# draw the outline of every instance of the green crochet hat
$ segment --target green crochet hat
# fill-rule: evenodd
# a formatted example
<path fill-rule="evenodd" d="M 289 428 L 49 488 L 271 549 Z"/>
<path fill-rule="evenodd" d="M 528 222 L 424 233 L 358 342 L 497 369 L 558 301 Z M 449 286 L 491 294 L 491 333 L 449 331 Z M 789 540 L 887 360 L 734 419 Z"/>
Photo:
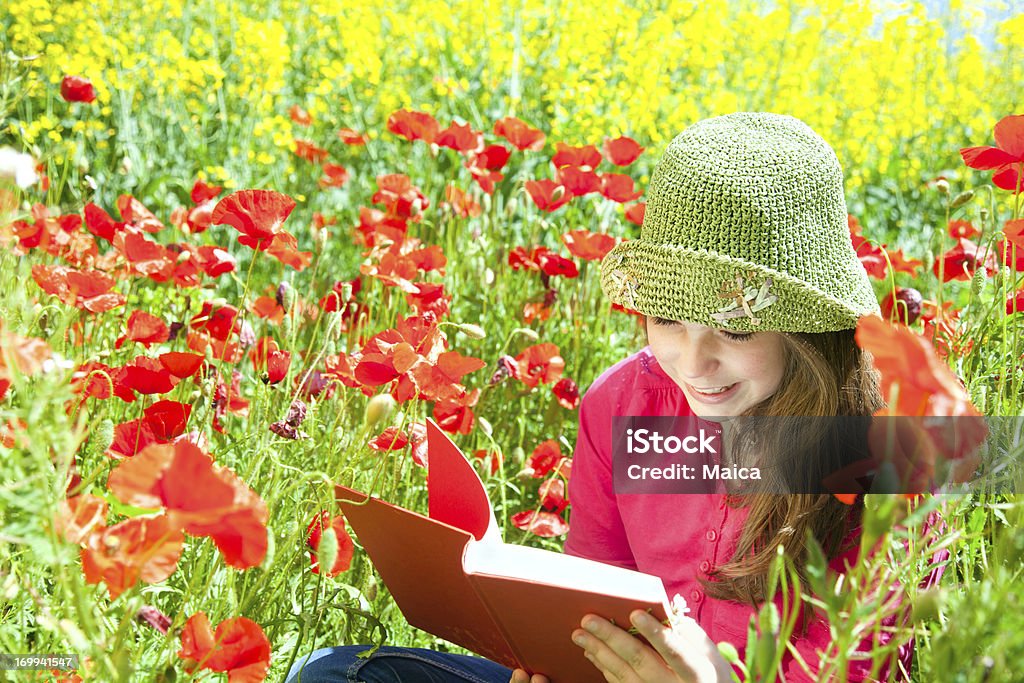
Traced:
<path fill-rule="evenodd" d="M 612 301 L 647 315 L 742 331 L 819 332 L 855 328 L 858 317 L 880 311 L 876 298 L 850 241 L 841 167 L 832 148 L 802 121 L 786 115 L 743 112 L 707 119 L 692 125 L 672 141 L 652 174 L 640 238 L 617 245 L 602 261 L 601 288 Z"/>

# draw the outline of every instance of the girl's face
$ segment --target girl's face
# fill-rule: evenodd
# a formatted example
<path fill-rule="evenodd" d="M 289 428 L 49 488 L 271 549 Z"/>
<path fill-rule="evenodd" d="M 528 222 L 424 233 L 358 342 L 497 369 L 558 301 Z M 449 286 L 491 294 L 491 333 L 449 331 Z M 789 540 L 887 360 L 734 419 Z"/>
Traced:
<path fill-rule="evenodd" d="M 782 334 L 774 332 L 741 333 L 694 324 L 647 317 L 646 324 L 648 338 L 653 354 L 662 368 L 682 389 L 694 414 L 702 418 L 735 417 L 773 395 L 782 383 L 785 365 L 785 355 Z"/>

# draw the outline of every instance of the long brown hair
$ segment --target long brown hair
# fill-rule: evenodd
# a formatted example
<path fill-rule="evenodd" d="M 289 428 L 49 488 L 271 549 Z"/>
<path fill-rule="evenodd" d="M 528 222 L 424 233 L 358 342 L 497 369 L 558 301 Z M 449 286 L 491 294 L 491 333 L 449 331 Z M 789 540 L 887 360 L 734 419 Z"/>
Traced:
<path fill-rule="evenodd" d="M 854 330 L 819 333 L 783 333 L 787 369 L 782 384 L 774 395 L 745 412 L 738 421 L 733 441 L 741 455 L 745 445 L 756 444 L 756 452 L 767 455 L 767 462 L 780 462 L 784 458 L 823 463 L 825 467 L 843 460 L 849 449 L 859 447 L 845 430 L 851 421 L 829 419 L 785 421 L 795 429 L 783 430 L 765 423 L 775 416 L 869 416 L 883 405 L 876 372 L 871 367 L 870 355 L 855 345 Z M 844 549 L 839 546 L 850 531 L 851 508 L 829 494 L 800 493 L 785 495 L 755 494 L 742 497 L 729 496 L 729 505 L 748 508 L 749 513 L 731 559 L 711 571 L 708 579 L 699 579 L 710 596 L 758 605 L 767 598 L 768 573 L 780 543 L 793 561 L 802 582 L 806 585 L 806 532 L 810 530 L 830 560 Z"/>

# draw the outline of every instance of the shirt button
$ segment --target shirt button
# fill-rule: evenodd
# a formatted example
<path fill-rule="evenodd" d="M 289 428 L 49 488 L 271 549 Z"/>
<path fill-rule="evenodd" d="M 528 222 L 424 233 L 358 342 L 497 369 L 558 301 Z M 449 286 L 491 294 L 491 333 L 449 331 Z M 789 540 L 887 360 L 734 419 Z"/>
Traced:
<path fill-rule="evenodd" d="M 704 573 L 708 573 L 711 568 L 711 563 L 706 560 L 700 563 L 699 567 L 700 571 Z"/>
<path fill-rule="evenodd" d="M 690 594 L 690 598 L 691 602 L 695 603 L 699 603 L 703 598 L 703 593 L 697 590 L 692 590 Z"/>
<path fill-rule="evenodd" d="M 713 542 L 717 540 L 718 536 L 717 532 L 713 529 L 709 529 L 706 533 L 706 538 L 709 542 Z"/>

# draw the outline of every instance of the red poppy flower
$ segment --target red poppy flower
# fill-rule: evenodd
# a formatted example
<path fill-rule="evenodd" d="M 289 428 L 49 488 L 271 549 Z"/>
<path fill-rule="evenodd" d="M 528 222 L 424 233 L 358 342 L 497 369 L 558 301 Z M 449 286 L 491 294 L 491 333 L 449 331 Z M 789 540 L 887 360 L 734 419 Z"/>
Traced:
<path fill-rule="evenodd" d="M 526 302 L 523 307 L 523 320 L 525 325 L 529 325 L 536 321 L 544 321 L 550 318 L 553 311 L 552 307 L 542 302 Z"/>
<path fill-rule="evenodd" d="M 978 415 L 959 381 L 938 357 L 928 342 L 903 327 L 893 326 L 876 317 L 864 316 L 859 320 L 855 337 L 858 346 L 871 352 L 874 358 L 874 365 L 881 375 L 881 391 L 883 396 L 892 397 L 894 387 L 898 390 L 897 399 L 879 414 L 914 416 L 936 415 L 943 416 Z"/>
<path fill-rule="evenodd" d="M 1024 288 L 1007 297 L 1005 309 L 1007 315 L 1011 315 L 1018 312 L 1024 311 Z"/>
<path fill-rule="evenodd" d="M 184 352 L 167 352 L 158 357 L 159 362 L 173 375 L 181 379 L 195 375 L 199 370 L 205 359 L 202 355 Z"/>
<path fill-rule="evenodd" d="M 422 193 L 419 188 L 413 185 L 410 178 L 402 173 L 377 176 L 378 190 L 370 200 L 374 203 L 380 203 L 384 205 L 388 214 L 412 220 L 418 221 L 422 212 L 430 206 L 430 202 Z"/>
<path fill-rule="evenodd" d="M 407 110 L 401 110 L 391 114 L 387 120 L 386 127 L 388 131 L 412 141 L 419 139 L 429 144 L 434 142 L 440 130 L 439 124 L 430 114 Z"/>
<path fill-rule="evenodd" d="M 565 494 L 565 482 L 560 478 L 555 477 L 542 483 L 538 493 L 542 507 L 549 510 L 559 515 L 568 505 L 568 501 Z"/>
<path fill-rule="evenodd" d="M 139 393 L 150 395 L 166 393 L 172 389 L 176 383 L 175 379 L 167 369 L 156 359 L 139 356 L 131 363 L 125 366 L 121 384 Z"/>
<path fill-rule="evenodd" d="M 560 405 L 570 410 L 577 408 L 580 402 L 579 389 L 575 382 L 569 378 L 563 377 L 553 385 L 552 390 Z"/>
<path fill-rule="evenodd" d="M 167 281 L 173 273 L 176 262 L 176 256 L 166 247 L 148 239 L 138 232 L 122 232 L 115 235 L 112 241 L 113 246 L 122 254 L 129 265 L 131 272 L 147 277 L 157 282 Z"/>
<path fill-rule="evenodd" d="M 555 382 L 561 378 L 565 365 L 557 346 L 551 343 L 541 343 L 529 347 L 515 357 L 517 368 L 516 377 L 530 388 L 535 387 L 540 383 L 546 384 Z"/>
<path fill-rule="evenodd" d="M 578 277 L 579 273 L 576 265 L 573 261 L 553 252 L 546 251 L 538 254 L 538 260 L 540 264 L 542 273 L 549 276 L 560 276 L 568 278 L 573 278 Z"/>
<path fill-rule="evenodd" d="M 317 555 L 324 529 L 329 528 L 333 530 L 337 539 L 338 551 L 333 565 L 326 575 L 332 578 L 346 571 L 350 568 L 354 553 L 354 544 L 346 528 L 344 518 L 340 516 L 332 518 L 326 510 L 315 515 L 307 527 L 307 542 L 310 549 L 311 571 L 315 574 L 320 574 Z"/>
<path fill-rule="evenodd" d="M 299 125 L 306 127 L 310 126 L 313 123 L 312 118 L 308 111 L 296 104 L 291 106 L 289 109 L 289 115 L 292 121 Z"/>
<path fill-rule="evenodd" d="M 542 131 L 531 127 L 516 117 L 505 117 L 496 122 L 493 130 L 495 134 L 506 139 L 521 151 L 539 151 L 544 147 L 545 135 Z"/>
<path fill-rule="evenodd" d="M 556 152 L 551 161 L 557 169 L 566 166 L 572 166 L 577 167 L 584 171 L 594 170 L 600 163 L 602 159 L 601 153 L 592 145 L 573 147 L 560 142 L 556 145 Z"/>
<path fill-rule="evenodd" d="M 564 186 L 549 179 L 543 179 L 538 181 L 526 181 L 525 187 L 531 198 L 540 210 L 552 212 L 568 203 L 574 196 Z"/>
<path fill-rule="evenodd" d="M 237 261 L 229 252 L 220 247 L 207 245 L 201 246 L 193 253 L 200 266 L 204 273 L 211 277 L 216 277 L 237 270 Z"/>
<path fill-rule="evenodd" d="M 995 246 L 995 251 L 999 258 L 999 262 L 1018 272 L 1024 272 L 1024 247 L 1017 246 L 1012 242 L 1008 240 L 999 240 Z"/>
<path fill-rule="evenodd" d="M 330 187 L 341 187 L 345 185 L 350 178 L 350 174 L 343 166 L 331 163 L 324 163 L 322 169 L 324 174 L 318 182 L 319 187 L 323 188 Z"/>
<path fill-rule="evenodd" d="M 350 128 L 341 128 L 337 133 L 338 138 L 344 143 L 348 145 L 355 146 L 365 145 L 367 140 L 363 135 Z"/>
<path fill-rule="evenodd" d="M 51 357 L 52 352 L 46 341 L 36 338 L 24 337 L 4 331 L 0 322 L 0 381 L 0 401 L 4 398 L 11 384 L 11 377 L 8 365 L 8 358 L 12 361 L 15 368 L 23 375 L 32 375 L 41 369 L 44 362 Z"/>
<path fill-rule="evenodd" d="M 198 204 L 208 200 L 216 198 L 222 192 L 223 188 L 219 186 L 210 185 L 197 178 L 190 192 L 190 197 L 193 203 Z"/>
<path fill-rule="evenodd" d="M 468 218 L 478 216 L 482 211 L 481 206 L 466 192 L 453 185 L 448 185 L 445 189 L 445 196 L 446 202 L 441 204 L 441 209 L 448 209 L 458 216 L 464 218 Z"/>
<path fill-rule="evenodd" d="M 556 467 L 562 459 L 561 447 L 556 439 L 549 439 L 538 445 L 533 451 L 526 464 L 526 466 L 534 478 L 542 478 L 547 476 L 554 471 Z"/>
<path fill-rule="evenodd" d="M 212 214 L 217 203 L 216 199 L 209 199 L 197 205 L 188 211 L 185 217 L 185 222 L 187 230 L 182 229 L 189 234 L 197 234 L 206 231 L 212 224 Z"/>
<path fill-rule="evenodd" d="M 291 352 L 279 350 L 277 343 L 271 337 L 262 337 L 253 347 L 250 352 L 250 356 L 254 370 L 258 373 L 266 372 L 266 383 L 275 385 L 284 379 L 290 366 Z"/>
<path fill-rule="evenodd" d="M 557 170 L 558 182 L 565 187 L 567 191 L 575 197 L 582 196 L 592 193 L 600 192 L 602 187 L 602 180 L 594 170 L 583 170 L 574 166 L 564 166 Z"/>
<path fill-rule="evenodd" d="M 124 229 L 126 223 L 115 221 L 104 209 L 91 202 L 86 204 L 83 209 L 84 223 L 87 230 L 97 237 L 112 241 L 114 235 Z"/>
<path fill-rule="evenodd" d="M 265 503 L 232 470 L 216 466 L 210 457 L 193 443 L 179 440 L 172 444 L 159 444 L 150 446 L 131 459 L 122 461 L 108 476 L 108 489 L 124 503 L 147 508 L 164 507 L 172 521 L 193 536 L 210 536 L 221 551 L 228 566 L 243 569 L 259 565 L 266 555 L 268 510 Z"/>
<path fill-rule="evenodd" d="M 465 356 L 455 351 L 444 351 L 438 355 L 435 363 L 420 363 L 413 366 L 410 370 L 421 392 L 432 400 L 455 399 L 465 394 L 465 389 L 460 383 L 465 375 L 476 371 L 486 366 L 486 362 L 478 358 Z"/>
<path fill-rule="evenodd" d="M 32 269 L 32 276 L 36 283 L 47 293 L 58 297 L 66 304 L 95 313 L 101 313 L 123 305 L 126 300 L 123 295 L 110 291 L 116 283 L 112 276 L 93 270 L 81 271 L 63 266 L 34 265 Z"/>
<path fill-rule="evenodd" d="M 54 527 L 57 533 L 64 537 L 69 543 L 78 544 L 84 542 L 89 535 L 95 531 L 105 529 L 108 510 L 107 500 L 90 494 L 83 494 L 59 501 Z"/>
<path fill-rule="evenodd" d="M 603 148 L 605 157 L 613 164 L 619 166 L 626 166 L 632 164 L 644 150 L 636 141 L 628 137 L 621 136 L 614 139 L 605 138 Z"/>
<path fill-rule="evenodd" d="M 408 436 L 402 431 L 396 427 L 387 427 L 381 434 L 370 440 L 367 446 L 373 450 L 384 452 L 404 449 L 408 444 Z"/>
<path fill-rule="evenodd" d="M 126 225 L 130 225 L 144 232 L 155 233 L 165 228 L 163 223 L 147 208 L 137 199 L 130 195 L 125 194 L 119 196 L 116 201 L 116 205 Z"/>
<path fill-rule="evenodd" d="M 328 151 L 307 140 L 295 139 L 294 142 L 295 147 L 294 152 L 297 156 L 311 163 L 320 164 L 325 161 L 328 155 Z"/>
<path fill-rule="evenodd" d="M 433 411 L 433 418 L 442 429 L 451 433 L 470 434 L 475 418 L 472 408 L 477 403 L 480 393 L 480 389 L 475 389 L 471 392 L 465 393 L 460 397 L 441 400 L 435 403 Z"/>
<path fill-rule="evenodd" d="M 520 529 L 541 537 L 549 538 L 556 537 L 566 534 L 570 526 L 558 515 L 548 511 L 535 511 L 531 509 L 514 514 L 511 518 L 513 525 Z"/>
<path fill-rule="evenodd" d="M 297 238 L 288 232 L 282 231 L 276 234 L 266 249 L 266 253 L 284 264 L 300 272 L 310 265 L 312 258 L 312 252 L 302 252 L 297 249 Z"/>
<path fill-rule="evenodd" d="M 500 171 L 506 164 L 510 156 L 510 150 L 502 145 L 489 145 L 478 153 L 471 153 L 465 164 L 465 168 L 469 169 L 474 179 L 484 192 L 489 194 L 493 193 L 496 183 L 504 179 L 504 175 Z"/>
<path fill-rule="evenodd" d="M 848 215 L 848 225 L 851 237 L 851 242 L 855 252 L 869 276 L 878 279 L 886 279 L 887 265 L 883 249 L 872 244 L 862 236 L 859 222 L 853 215 Z"/>
<path fill-rule="evenodd" d="M 444 130 L 439 133 L 434 141 L 438 146 L 452 149 L 462 153 L 476 150 L 482 147 L 483 141 L 482 133 L 473 130 L 469 124 L 458 124 L 453 122 Z"/>
<path fill-rule="evenodd" d="M 631 205 L 625 212 L 626 219 L 637 226 L 642 226 L 645 212 L 646 202 L 638 202 L 638 203 Z"/>
<path fill-rule="evenodd" d="M 367 255 L 371 262 L 360 265 L 360 273 L 381 280 L 386 286 L 395 286 L 410 294 L 419 294 L 419 288 L 413 281 L 418 276 L 420 271 L 428 272 L 436 270 L 443 275 L 447 260 L 439 244 L 418 249 L 419 241 L 415 239 L 408 239 L 401 243 L 396 243 L 386 248 L 375 248 Z"/>
<path fill-rule="evenodd" d="M 62 98 L 69 102 L 77 102 L 90 103 L 96 100 L 96 96 L 94 87 L 90 81 L 84 77 L 67 75 L 63 77 L 60 90 Z"/>
<path fill-rule="evenodd" d="M 948 229 L 949 235 L 955 239 L 960 238 L 970 239 L 978 236 L 982 233 L 969 221 L 965 220 L 953 220 L 949 222 Z"/>
<path fill-rule="evenodd" d="M 443 283 L 417 283 L 418 293 L 407 293 L 405 299 L 409 306 L 417 313 L 421 315 L 429 311 L 439 318 L 446 316 L 450 313 L 451 296 L 445 296 Z"/>
<path fill-rule="evenodd" d="M 141 581 L 151 584 L 167 579 L 175 570 L 183 548 L 184 537 L 180 529 L 166 514 L 153 517 L 135 517 L 127 519 L 111 527 L 99 527 L 86 537 L 80 553 L 83 573 L 88 584 L 106 583 L 112 600 Z"/>
<path fill-rule="evenodd" d="M 137 341 L 147 347 L 154 343 L 161 343 L 169 339 L 169 330 L 165 322 L 160 318 L 144 311 L 136 310 L 131 313 L 127 322 L 127 332 L 115 341 L 115 348 L 120 348 L 126 340 Z"/>
<path fill-rule="evenodd" d="M 273 324 L 279 324 L 283 319 L 285 314 L 285 310 L 277 301 L 274 297 L 263 295 L 254 300 L 249 309 L 256 316 Z"/>
<path fill-rule="evenodd" d="M 185 668 L 191 672 L 198 668 L 227 674 L 228 683 L 260 683 L 264 681 L 269 671 L 271 656 L 271 645 L 260 626 L 244 616 L 222 621 L 213 632 L 206 613 L 198 612 L 190 617 L 183 627 L 181 634 L 182 647 L 178 654 L 185 662 Z"/>
<path fill-rule="evenodd" d="M 893 271 L 897 273 L 900 272 L 907 273 L 913 277 L 917 276 L 918 269 L 924 265 L 921 260 L 905 257 L 902 249 L 895 251 L 887 251 Z"/>
<path fill-rule="evenodd" d="M 243 234 L 238 239 L 239 243 L 261 251 L 269 247 L 272 240 L 281 230 L 284 222 L 297 204 L 290 197 L 277 192 L 266 190 L 244 190 L 234 193 L 219 201 L 210 217 L 214 225 L 228 224 Z"/>
<path fill-rule="evenodd" d="M 240 330 L 239 311 L 236 307 L 226 304 L 216 306 L 211 302 L 204 302 L 201 311 L 192 318 L 190 325 L 191 329 L 204 332 L 216 339 L 223 341 L 227 340 L 232 333 L 236 333 Z"/>
<path fill-rule="evenodd" d="M 979 246 L 968 240 L 961 238 L 957 240 L 957 244 L 936 260 L 932 270 L 938 278 L 941 272 L 942 282 L 948 282 L 952 280 L 968 281 L 979 266 L 984 266 L 990 276 L 996 271 L 995 254 L 990 251 L 985 255 L 983 263 L 978 260 L 981 256 Z"/>
<path fill-rule="evenodd" d="M 360 207 L 360 223 L 355 228 L 355 236 L 357 242 L 371 248 L 376 246 L 383 240 L 398 242 L 404 241 L 408 230 L 408 222 L 406 218 L 389 214 L 377 209 L 366 207 Z"/>
<path fill-rule="evenodd" d="M 989 146 L 962 148 L 960 152 L 965 164 L 971 168 L 981 170 L 994 170 L 993 184 L 1002 189 L 1014 192 L 1020 191 L 1024 161 L 1024 115 L 1011 115 L 1003 118 L 994 126 L 995 147 Z"/>
<path fill-rule="evenodd" d="M 562 240 L 572 255 L 584 260 L 590 260 L 599 261 L 614 247 L 618 240 L 610 235 L 592 232 L 584 229 L 577 229 L 562 235 Z"/>
<path fill-rule="evenodd" d="M 602 195 L 611 200 L 619 203 L 623 203 L 634 200 L 641 196 L 641 192 L 635 190 L 633 178 L 624 174 L 606 173 L 601 176 L 601 184 L 600 191 Z"/>
<path fill-rule="evenodd" d="M 472 455 L 474 460 L 480 460 L 485 466 L 487 471 L 493 476 L 497 475 L 503 465 L 503 458 L 499 451 L 491 451 L 484 449 L 477 449 Z"/>

